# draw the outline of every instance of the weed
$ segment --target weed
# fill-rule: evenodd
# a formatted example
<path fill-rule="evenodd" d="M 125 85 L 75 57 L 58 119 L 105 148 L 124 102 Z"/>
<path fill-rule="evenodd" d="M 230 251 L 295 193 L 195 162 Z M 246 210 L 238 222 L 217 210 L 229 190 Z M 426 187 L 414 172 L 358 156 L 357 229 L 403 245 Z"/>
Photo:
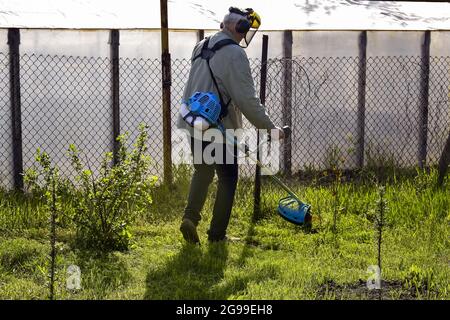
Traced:
<path fill-rule="evenodd" d="M 149 174 L 150 158 L 145 154 L 147 149 L 146 143 L 148 136 L 145 126 L 140 125 L 137 139 L 133 149 L 130 153 L 126 147 L 127 133 L 118 137 L 119 146 L 116 165 L 111 166 L 112 153 L 106 153 L 101 165 L 100 176 L 96 178 L 90 168 L 84 168 L 77 149 L 73 144 L 69 148 L 69 154 L 73 166 L 77 173 L 76 179 L 81 183 L 80 192 L 76 193 L 75 213 L 74 218 L 77 229 L 77 239 L 81 245 L 90 248 L 96 248 L 100 250 L 128 250 L 131 244 L 130 224 L 147 209 L 152 202 L 151 191 L 157 181 L 156 177 Z"/>
<path fill-rule="evenodd" d="M 380 179 L 384 181 L 388 179 L 395 179 L 397 175 L 397 168 L 400 167 L 396 161 L 396 157 L 392 154 L 390 152 L 386 151 L 386 147 L 369 142 L 367 145 L 365 156 L 366 160 L 366 165 L 364 171 L 372 172 L 374 174 Z"/>
<path fill-rule="evenodd" d="M 62 179 L 60 179 L 58 169 L 52 166 L 50 158 L 47 153 L 42 152 L 38 148 L 35 159 L 41 167 L 44 182 L 40 186 L 38 183 L 39 176 L 35 170 L 33 169 L 28 170 L 24 179 L 28 186 L 33 186 L 35 190 L 43 196 L 45 205 L 50 214 L 49 221 L 50 230 L 49 231 L 50 249 L 49 260 L 50 265 L 49 268 L 49 299 L 54 300 L 55 296 L 54 292 L 56 267 L 56 228 L 58 217 L 60 198 L 58 195 L 58 189 L 61 190 L 60 186 Z"/>
<path fill-rule="evenodd" d="M 62 210 L 58 210 L 63 216 L 68 217 L 74 222 L 76 228 L 77 242 L 79 246 L 101 250 L 125 250 L 130 247 L 132 234 L 129 229 L 132 222 L 140 215 L 146 212 L 152 202 L 151 191 L 158 178 L 149 174 L 150 158 L 145 154 L 147 149 L 146 143 L 148 135 L 145 126 L 140 125 L 139 132 L 133 151 L 129 151 L 126 147 L 127 133 L 118 137 L 119 146 L 116 165 L 112 166 L 112 152 L 106 153 L 102 162 L 99 176 L 95 178 L 91 167 L 85 168 L 82 163 L 78 149 L 74 145 L 70 145 L 68 153 L 77 175 L 74 182 L 59 177 L 57 168 L 51 166 L 51 161 L 48 154 L 37 151 L 36 160 L 40 166 L 39 170 L 33 168 L 28 170 L 25 176 L 25 182 L 35 194 L 45 197 L 51 212 L 56 212 L 59 199 L 64 195 L 68 198 L 74 208 L 69 212 Z"/>
<path fill-rule="evenodd" d="M 46 247 L 40 242 L 23 238 L 12 239 L 2 240 L 0 243 L 0 268 L 9 273 L 20 273 L 24 272 L 27 273 L 32 272 L 37 264 L 41 265 L 45 263 Z"/>
<path fill-rule="evenodd" d="M 424 296 L 428 298 L 432 293 L 432 292 L 436 290 L 436 286 L 434 280 L 434 274 L 432 269 L 430 268 L 425 269 L 421 268 L 416 265 L 412 265 L 409 269 L 404 275 L 404 284 L 406 288 L 412 290 L 415 295 L 419 297 Z"/>

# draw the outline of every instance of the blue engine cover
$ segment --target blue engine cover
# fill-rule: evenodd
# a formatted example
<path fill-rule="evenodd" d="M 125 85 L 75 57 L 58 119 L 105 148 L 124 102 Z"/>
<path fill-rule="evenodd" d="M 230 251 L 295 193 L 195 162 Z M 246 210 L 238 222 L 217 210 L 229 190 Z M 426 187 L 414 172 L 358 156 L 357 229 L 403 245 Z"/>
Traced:
<path fill-rule="evenodd" d="M 283 218 L 292 223 L 299 225 L 304 225 L 307 215 L 309 215 L 310 205 L 299 202 L 291 197 L 280 199 L 278 207 L 278 212 Z"/>
<path fill-rule="evenodd" d="M 216 95 L 211 92 L 195 92 L 188 100 L 187 104 L 191 112 L 195 115 L 203 117 L 207 121 L 212 125 L 216 125 L 219 119 L 221 109 L 220 102 Z"/>

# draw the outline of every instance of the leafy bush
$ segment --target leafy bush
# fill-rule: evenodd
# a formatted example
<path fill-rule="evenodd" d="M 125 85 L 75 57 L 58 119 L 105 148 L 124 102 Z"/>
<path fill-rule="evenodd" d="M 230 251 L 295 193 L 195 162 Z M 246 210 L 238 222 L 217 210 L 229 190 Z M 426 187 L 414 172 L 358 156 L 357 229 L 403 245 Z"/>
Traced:
<path fill-rule="evenodd" d="M 58 210 L 62 215 L 75 223 L 77 243 L 82 247 L 100 250 L 125 250 L 129 248 L 131 242 L 130 224 L 152 204 L 151 191 L 156 182 L 157 178 L 149 174 L 150 157 L 146 155 L 148 134 L 144 125 L 140 125 L 137 139 L 131 152 L 126 146 L 128 134 L 123 134 L 117 138 L 119 145 L 115 163 L 113 166 L 113 152 L 106 153 L 102 161 L 99 176 L 94 176 L 93 170 L 84 166 L 80 157 L 80 153 L 74 144 L 69 146 L 68 154 L 76 173 L 75 181 L 60 177 L 57 168 L 52 167 L 50 157 L 38 149 L 36 160 L 40 166 L 39 170 L 33 168 L 27 171 L 24 179 L 34 193 L 45 196 L 49 200 L 53 195 L 51 191 L 55 190 L 57 201 L 63 196 L 71 202 L 72 210 L 61 210 L 61 203 L 58 204 Z"/>
<path fill-rule="evenodd" d="M 151 190 L 158 178 L 149 174 L 150 157 L 145 154 L 147 150 L 146 144 L 148 136 L 145 126 L 140 125 L 137 139 L 131 152 L 128 151 L 126 145 L 128 133 L 118 137 L 119 146 L 117 156 L 117 164 L 110 166 L 114 155 L 110 152 L 106 153 L 101 165 L 99 177 L 95 177 L 91 169 L 83 166 L 78 151 L 74 145 L 69 146 L 69 154 L 71 162 L 77 173 L 76 179 L 80 184 L 80 190 L 77 194 L 74 219 L 77 229 L 77 238 L 83 246 L 104 250 L 125 250 L 129 248 L 131 238 L 130 225 L 139 215 L 145 211 L 152 202 Z"/>

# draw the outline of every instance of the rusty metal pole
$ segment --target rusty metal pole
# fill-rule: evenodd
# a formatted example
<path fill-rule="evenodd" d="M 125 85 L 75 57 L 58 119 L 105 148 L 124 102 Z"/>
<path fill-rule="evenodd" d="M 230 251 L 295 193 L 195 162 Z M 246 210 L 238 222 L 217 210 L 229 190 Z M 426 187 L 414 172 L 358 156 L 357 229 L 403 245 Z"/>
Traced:
<path fill-rule="evenodd" d="M 268 47 L 268 35 L 263 35 L 262 51 L 261 68 L 260 96 L 261 103 L 264 105 L 265 104 L 266 94 L 267 67 Z M 253 222 L 259 220 L 261 216 L 261 168 L 258 166 L 256 166 L 255 176 L 254 197 Z M 260 161 L 260 151 L 259 147 L 260 141 L 259 133 L 257 130 L 257 160 Z"/>
<path fill-rule="evenodd" d="M 114 164 L 118 163 L 117 155 L 118 155 L 119 144 L 117 139 L 120 134 L 120 114 L 119 93 L 119 89 L 120 85 L 119 80 L 119 45 L 120 39 L 119 30 L 110 30 L 110 44 L 111 60 L 112 100 L 113 127 L 113 160 Z"/>
<path fill-rule="evenodd" d="M 285 30 L 283 34 L 283 103 L 282 107 L 283 113 L 283 125 L 286 125 L 292 128 L 292 85 L 293 87 L 292 78 L 292 71 L 293 67 L 292 60 L 293 35 L 291 30 Z M 292 135 L 289 135 L 283 143 L 283 173 L 289 178 L 292 174 Z"/>
<path fill-rule="evenodd" d="M 420 101 L 419 136 L 418 157 L 418 161 L 419 167 L 423 169 L 426 165 L 428 132 L 428 127 L 429 87 L 430 59 L 430 51 L 431 35 L 428 29 L 424 34 L 424 39 L 421 50 L 421 67 L 420 90 Z"/>
<path fill-rule="evenodd" d="M 358 43 L 359 50 L 358 73 L 358 87 L 357 110 L 357 130 L 356 153 L 356 165 L 359 169 L 363 168 L 364 164 L 365 140 L 365 122 L 366 90 L 366 79 L 367 57 L 367 31 L 362 31 L 359 36 L 359 45 Z"/>
<path fill-rule="evenodd" d="M 167 0 L 160 0 L 161 26 L 161 36 L 162 58 L 162 104 L 163 126 L 163 155 L 164 175 L 163 180 L 165 184 L 170 185 L 172 184 L 172 172 L 171 141 L 171 60 L 169 50 L 168 21 L 168 17 Z"/>

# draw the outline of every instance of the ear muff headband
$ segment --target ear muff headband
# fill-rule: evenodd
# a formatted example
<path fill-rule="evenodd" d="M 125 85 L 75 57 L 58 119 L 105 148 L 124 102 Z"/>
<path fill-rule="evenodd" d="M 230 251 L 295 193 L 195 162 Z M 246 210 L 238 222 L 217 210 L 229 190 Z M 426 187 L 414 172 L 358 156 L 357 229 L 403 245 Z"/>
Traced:
<path fill-rule="evenodd" d="M 236 32 L 241 33 L 247 33 L 250 29 L 254 23 L 255 20 L 252 15 L 254 13 L 252 9 L 246 9 L 246 11 L 245 12 L 235 7 L 230 7 L 229 10 L 230 13 L 235 13 L 244 17 L 246 17 L 239 20 L 235 27 Z M 259 27 L 259 22 L 258 25 Z"/>
<path fill-rule="evenodd" d="M 235 28 L 236 32 L 243 34 L 248 32 L 250 29 L 250 22 L 246 19 L 242 19 L 236 24 Z"/>

